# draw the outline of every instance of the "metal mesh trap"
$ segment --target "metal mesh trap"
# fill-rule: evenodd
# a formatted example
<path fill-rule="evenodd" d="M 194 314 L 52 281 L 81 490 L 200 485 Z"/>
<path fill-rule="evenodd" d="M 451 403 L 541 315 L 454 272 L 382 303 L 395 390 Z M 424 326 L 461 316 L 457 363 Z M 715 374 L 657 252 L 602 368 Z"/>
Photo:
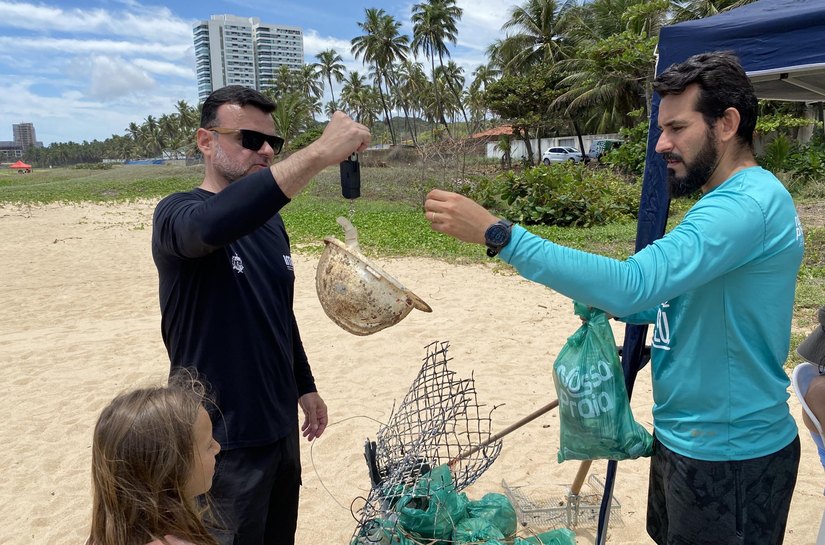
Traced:
<path fill-rule="evenodd" d="M 524 527 L 538 533 L 546 530 L 564 527 L 569 528 L 597 527 L 599 512 L 604 490 L 604 482 L 595 475 L 590 475 L 587 480 L 588 487 L 576 495 L 569 492 L 555 497 L 540 496 L 540 493 L 548 493 L 547 488 L 530 486 L 512 487 L 506 481 L 502 481 L 502 487 L 515 508 L 519 523 Z M 621 506 L 615 495 L 611 497 L 610 514 L 611 524 L 621 524 Z"/>
<path fill-rule="evenodd" d="M 428 345 L 422 366 L 411 387 L 398 407 L 394 407 L 387 424 L 380 426 L 375 442 L 367 441 L 365 453 L 372 486 L 364 505 L 355 516 L 359 521 L 355 536 L 356 540 L 363 543 L 375 542 L 367 535 L 375 533 L 376 521 L 392 521 L 392 509 L 398 498 L 410 493 L 420 477 L 438 466 L 447 465 L 452 473 L 455 490 L 460 491 L 476 481 L 493 463 L 501 452 L 502 442 L 491 437 L 491 419 L 489 414 L 482 414 L 477 398 L 473 378 L 460 379 L 447 367 L 449 343 L 436 341 Z M 388 533 L 384 524 L 384 535 Z"/>

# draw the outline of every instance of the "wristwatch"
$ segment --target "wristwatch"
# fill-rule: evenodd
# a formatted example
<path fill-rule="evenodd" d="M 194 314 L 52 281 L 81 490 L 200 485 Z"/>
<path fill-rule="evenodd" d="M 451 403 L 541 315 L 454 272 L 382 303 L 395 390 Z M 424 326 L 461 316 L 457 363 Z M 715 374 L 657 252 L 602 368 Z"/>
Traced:
<path fill-rule="evenodd" d="M 485 232 L 485 243 L 487 247 L 487 256 L 494 257 L 509 243 L 511 234 L 512 222 L 504 219 L 499 219 L 498 221 L 489 226 Z"/>

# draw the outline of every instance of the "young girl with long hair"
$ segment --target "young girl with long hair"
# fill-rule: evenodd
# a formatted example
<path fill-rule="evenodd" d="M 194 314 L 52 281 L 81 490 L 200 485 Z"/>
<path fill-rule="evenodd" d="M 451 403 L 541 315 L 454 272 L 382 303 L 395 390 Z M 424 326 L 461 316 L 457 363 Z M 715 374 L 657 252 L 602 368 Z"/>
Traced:
<path fill-rule="evenodd" d="M 92 459 L 93 507 L 91 531 L 86 545 L 218 545 L 202 522 L 202 510 L 196 497 L 205 494 L 211 486 L 216 456 L 221 446 L 213 439 L 211 421 L 204 405 L 206 400 L 203 385 L 189 375 L 172 376 L 168 386 L 138 389 L 118 395 L 101 413 L 94 431 Z"/>

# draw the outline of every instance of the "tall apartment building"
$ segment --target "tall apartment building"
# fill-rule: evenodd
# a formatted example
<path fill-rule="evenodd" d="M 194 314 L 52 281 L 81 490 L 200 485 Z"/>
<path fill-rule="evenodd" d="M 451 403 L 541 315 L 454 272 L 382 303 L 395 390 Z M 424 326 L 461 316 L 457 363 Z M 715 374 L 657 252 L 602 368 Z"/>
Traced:
<path fill-rule="evenodd" d="M 13 136 L 14 142 L 20 145 L 24 152 L 29 147 L 36 145 L 37 141 L 34 127 L 32 123 L 20 123 L 18 124 L 13 124 Z"/>
<path fill-rule="evenodd" d="M 212 15 L 209 21 L 203 20 L 193 26 L 199 101 L 203 102 L 213 90 L 229 85 L 237 84 L 263 91 L 269 87 L 280 66 L 285 65 L 292 69 L 299 69 L 304 62 L 302 28 L 263 23 L 257 18 L 246 18 L 229 15 Z"/>
<path fill-rule="evenodd" d="M 0 161 L 15 161 L 22 158 L 26 151 L 30 147 L 43 147 L 43 143 L 37 141 L 34 127 L 32 123 L 22 122 L 18 124 L 13 124 L 13 141 L 0 141 Z"/>

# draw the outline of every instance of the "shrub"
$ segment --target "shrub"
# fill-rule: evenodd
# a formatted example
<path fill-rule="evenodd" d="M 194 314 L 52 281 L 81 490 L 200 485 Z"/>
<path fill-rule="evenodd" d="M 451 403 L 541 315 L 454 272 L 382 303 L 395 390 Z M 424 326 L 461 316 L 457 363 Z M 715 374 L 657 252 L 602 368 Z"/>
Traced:
<path fill-rule="evenodd" d="M 822 182 L 825 181 L 825 148 L 816 136 L 807 145 L 801 146 L 786 136 L 780 133 L 765 148 L 763 153 L 758 157 L 759 164 L 776 175 L 795 196 L 821 198 L 823 194 Z"/>
<path fill-rule="evenodd" d="M 759 162 L 762 167 L 773 172 L 785 172 L 793 149 L 791 141 L 786 135 L 777 135 L 765 148 L 763 154 L 759 158 Z"/>
<path fill-rule="evenodd" d="M 503 215 L 508 205 L 501 199 L 506 187 L 505 181 L 507 174 L 501 174 L 493 178 L 481 176 L 475 176 L 470 179 L 471 183 L 462 185 L 454 188 L 455 191 L 469 197 L 485 208 L 495 213 Z"/>
<path fill-rule="evenodd" d="M 612 149 L 602 157 L 601 161 L 625 174 L 641 177 L 644 171 L 649 127 L 649 121 L 641 110 L 631 113 L 640 120 L 634 127 L 620 129 L 620 134 L 624 142 L 620 147 Z"/>
<path fill-rule="evenodd" d="M 74 169 L 89 170 L 109 170 L 113 168 L 113 163 L 81 163 L 80 164 L 76 164 L 70 167 Z"/>
<path fill-rule="evenodd" d="M 478 180 L 467 194 L 484 206 L 516 222 L 527 224 L 588 227 L 635 217 L 639 203 L 639 186 L 629 183 L 608 169 L 592 169 L 580 164 L 564 164 L 541 165 L 518 173 L 512 172 L 501 173 L 495 180 Z"/>

